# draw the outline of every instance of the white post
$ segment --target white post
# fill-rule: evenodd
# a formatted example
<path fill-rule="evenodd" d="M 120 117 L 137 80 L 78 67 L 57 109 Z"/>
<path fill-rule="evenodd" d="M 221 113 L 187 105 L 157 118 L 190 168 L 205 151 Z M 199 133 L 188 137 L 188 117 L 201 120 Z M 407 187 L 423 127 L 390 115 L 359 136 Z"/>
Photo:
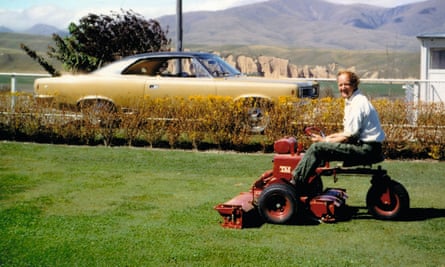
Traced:
<path fill-rule="evenodd" d="M 16 74 L 14 73 L 12 73 L 11 78 L 11 112 L 14 112 L 15 105 L 16 99 Z"/>

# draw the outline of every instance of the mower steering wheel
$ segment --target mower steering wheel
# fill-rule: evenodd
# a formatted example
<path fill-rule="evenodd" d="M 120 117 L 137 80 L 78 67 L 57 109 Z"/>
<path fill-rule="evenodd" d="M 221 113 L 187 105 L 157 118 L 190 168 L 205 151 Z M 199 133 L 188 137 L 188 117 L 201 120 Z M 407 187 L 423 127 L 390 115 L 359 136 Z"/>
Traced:
<path fill-rule="evenodd" d="M 324 132 L 319 128 L 314 126 L 310 126 L 312 127 L 307 127 L 304 129 L 304 133 L 309 137 L 312 137 L 314 134 L 314 132 L 318 132 L 319 135 L 324 138 L 325 136 Z"/>

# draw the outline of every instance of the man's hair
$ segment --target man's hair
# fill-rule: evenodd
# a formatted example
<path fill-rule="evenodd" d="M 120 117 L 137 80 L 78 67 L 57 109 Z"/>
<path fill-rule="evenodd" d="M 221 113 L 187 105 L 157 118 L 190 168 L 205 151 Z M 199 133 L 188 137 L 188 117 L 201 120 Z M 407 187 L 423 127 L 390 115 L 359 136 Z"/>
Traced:
<path fill-rule="evenodd" d="M 351 85 L 354 89 L 357 89 L 360 83 L 360 79 L 354 72 L 346 70 L 340 70 L 337 75 L 338 78 L 341 75 L 345 74 L 349 76 L 349 81 Z"/>

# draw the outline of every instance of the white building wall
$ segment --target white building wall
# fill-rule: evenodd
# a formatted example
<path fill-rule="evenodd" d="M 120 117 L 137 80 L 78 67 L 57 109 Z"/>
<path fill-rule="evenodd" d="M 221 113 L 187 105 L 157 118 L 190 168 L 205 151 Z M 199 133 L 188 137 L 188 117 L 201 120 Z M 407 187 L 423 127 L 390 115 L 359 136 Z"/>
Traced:
<path fill-rule="evenodd" d="M 432 57 L 437 56 L 437 52 L 434 56 L 432 51 L 441 51 L 445 57 L 445 34 L 439 34 L 435 35 L 425 35 L 417 37 L 421 43 L 421 53 L 420 76 L 421 81 L 419 91 L 419 101 L 434 102 L 445 102 L 445 66 L 436 67 L 432 65 Z"/>

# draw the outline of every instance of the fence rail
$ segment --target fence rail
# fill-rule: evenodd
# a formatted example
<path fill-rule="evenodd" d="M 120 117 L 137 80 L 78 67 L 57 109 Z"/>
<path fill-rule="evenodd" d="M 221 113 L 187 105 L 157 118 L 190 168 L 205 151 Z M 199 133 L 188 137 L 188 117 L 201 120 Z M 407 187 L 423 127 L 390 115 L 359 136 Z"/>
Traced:
<path fill-rule="evenodd" d="M 37 77 L 35 78 L 42 77 L 50 77 L 52 76 L 48 74 L 28 73 L 17 73 L 13 72 L 15 73 L 0 73 L 0 76 L 5 76 L 10 77 L 10 92 L 12 96 L 11 99 L 11 111 L 13 111 L 15 106 L 16 99 L 15 95 L 17 92 L 17 77 Z"/>
<path fill-rule="evenodd" d="M 6 76 L 10 77 L 10 88 L 11 94 L 15 94 L 17 91 L 17 77 L 49 77 L 52 75 L 46 74 L 28 73 L 0 73 L 0 76 Z"/>

